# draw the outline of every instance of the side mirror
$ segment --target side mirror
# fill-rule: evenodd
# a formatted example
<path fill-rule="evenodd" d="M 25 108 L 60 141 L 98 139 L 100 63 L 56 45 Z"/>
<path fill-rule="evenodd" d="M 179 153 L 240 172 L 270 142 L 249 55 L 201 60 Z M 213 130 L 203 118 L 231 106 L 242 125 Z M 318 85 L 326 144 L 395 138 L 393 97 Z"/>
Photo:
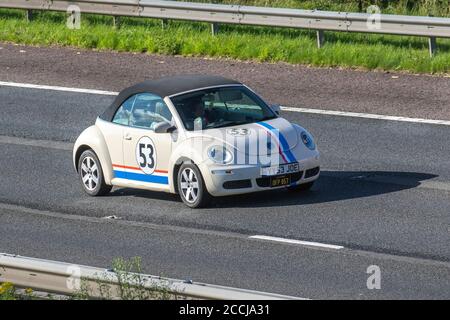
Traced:
<path fill-rule="evenodd" d="M 161 122 L 157 124 L 156 124 L 154 128 L 154 132 L 157 133 L 170 133 L 177 129 L 176 128 L 176 127 L 167 122 Z"/>
<path fill-rule="evenodd" d="M 270 106 L 273 111 L 278 115 L 280 115 L 281 109 L 280 105 L 276 105 L 274 104 Z"/>

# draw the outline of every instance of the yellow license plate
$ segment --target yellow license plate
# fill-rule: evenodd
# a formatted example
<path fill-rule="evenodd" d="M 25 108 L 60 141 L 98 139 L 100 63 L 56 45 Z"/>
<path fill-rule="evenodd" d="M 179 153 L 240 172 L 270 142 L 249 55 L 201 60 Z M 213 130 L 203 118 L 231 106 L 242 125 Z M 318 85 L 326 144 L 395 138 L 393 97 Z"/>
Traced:
<path fill-rule="evenodd" d="M 283 177 L 275 177 L 271 179 L 271 187 L 276 187 L 289 185 L 290 183 L 290 178 L 286 176 L 281 176 Z"/>

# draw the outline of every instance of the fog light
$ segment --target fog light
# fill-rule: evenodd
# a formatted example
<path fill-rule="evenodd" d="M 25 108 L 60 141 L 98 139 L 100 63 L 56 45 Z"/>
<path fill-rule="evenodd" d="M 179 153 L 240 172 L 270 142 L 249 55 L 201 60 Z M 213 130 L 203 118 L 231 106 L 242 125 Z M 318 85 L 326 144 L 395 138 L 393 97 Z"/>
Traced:
<path fill-rule="evenodd" d="M 233 171 L 231 170 L 212 170 L 211 173 L 217 175 L 232 175 L 233 173 Z"/>

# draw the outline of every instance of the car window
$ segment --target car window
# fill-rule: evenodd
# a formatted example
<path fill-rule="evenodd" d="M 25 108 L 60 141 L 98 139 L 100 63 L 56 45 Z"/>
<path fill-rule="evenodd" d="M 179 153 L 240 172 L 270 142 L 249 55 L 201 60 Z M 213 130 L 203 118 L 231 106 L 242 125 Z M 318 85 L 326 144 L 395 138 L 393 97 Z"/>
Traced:
<path fill-rule="evenodd" d="M 170 111 L 165 103 L 162 98 L 156 95 L 149 93 L 145 93 L 137 95 L 132 108 L 129 125 L 135 127 L 149 129 L 153 130 L 158 123 L 165 122 L 171 123 L 172 119 L 172 115 Z"/>
<path fill-rule="evenodd" d="M 269 108 L 265 102 L 250 90 L 242 86 L 230 86 L 200 90 L 173 97 L 171 99 L 186 129 L 190 131 L 209 129 L 246 124 L 272 119 L 278 116 Z"/>
<path fill-rule="evenodd" d="M 245 117 L 247 118 L 252 117 L 257 119 L 265 117 L 265 110 L 261 108 L 260 104 L 253 100 L 247 95 L 241 93 L 235 89 L 231 88 L 225 88 L 215 93 L 214 98 L 209 104 L 210 109 L 229 113 L 229 117 L 234 117 L 241 118 Z"/>
<path fill-rule="evenodd" d="M 118 124 L 125 125 L 129 125 L 129 121 L 133 104 L 135 100 L 136 96 L 131 96 L 133 97 L 128 98 L 120 107 L 115 114 L 112 122 Z"/>

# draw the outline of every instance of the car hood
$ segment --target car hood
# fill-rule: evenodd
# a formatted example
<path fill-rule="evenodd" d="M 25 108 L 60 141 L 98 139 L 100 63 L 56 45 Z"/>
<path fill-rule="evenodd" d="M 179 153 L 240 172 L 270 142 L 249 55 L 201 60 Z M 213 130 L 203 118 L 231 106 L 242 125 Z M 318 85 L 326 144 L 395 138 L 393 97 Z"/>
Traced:
<path fill-rule="evenodd" d="M 205 130 L 202 134 L 204 138 L 214 139 L 217 142 L 224 143 L 242 153 L 249 155 L 257 155 L 263 152 L 269 154 L 274 154 L 291 150 L 298 144 L 298 136 L 297 131 L 291 123 L 283 118 L 276 118 L 266 121 L 260 122 L 214 129 Z"/>

